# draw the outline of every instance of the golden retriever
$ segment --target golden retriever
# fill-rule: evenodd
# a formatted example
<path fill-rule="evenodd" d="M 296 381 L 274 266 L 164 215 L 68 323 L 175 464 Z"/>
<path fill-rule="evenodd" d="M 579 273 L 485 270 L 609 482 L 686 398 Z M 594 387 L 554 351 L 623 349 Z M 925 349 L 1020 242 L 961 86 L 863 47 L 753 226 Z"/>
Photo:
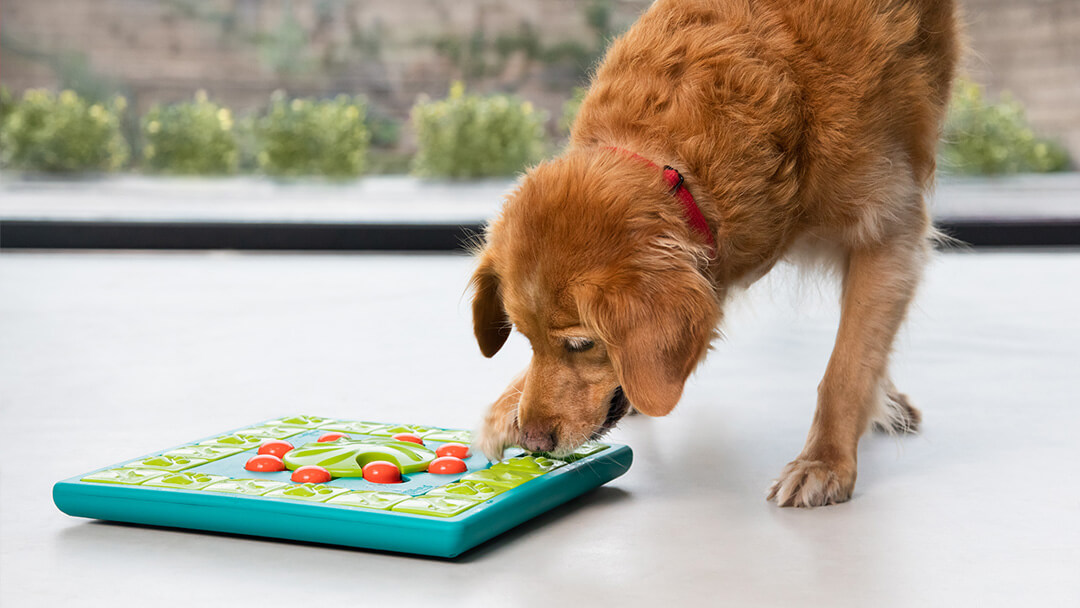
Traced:
<path fill-rule="evenodd" d="M 507 446 L 564 454 L 609 430 L 631 406 L 650 416 L 666 416 L 681 398 L 685 381 L 711 347 L 729 293 L 758 279 L 784 258 L 806 251 L 828 254 L 842 276 L 841 317 L 833 353 L 818 389 L 817 410 L 803 451 L 782 470 L 768 497 L 783 506 L 811 507 L 849 500 L 856 480 L 857 444 L 865 429 L 875 424 L 897 431 L 916 430 L 920 415 L 889 381 L 888 356 L 930 251 L 933 231 L 923 196 L 935 173 L 935 150 L 960 48 L 952 0 L 658 0 L 612 46 L 594 76 L 564 153 L 529 170 L 489 226 L 472 281 L 474 329 L 482 354 L 493 357 L 515 326 L 532 343 L 532 361 L 487 413 L 478 441 L 489 458 L 498 459 Z"/>

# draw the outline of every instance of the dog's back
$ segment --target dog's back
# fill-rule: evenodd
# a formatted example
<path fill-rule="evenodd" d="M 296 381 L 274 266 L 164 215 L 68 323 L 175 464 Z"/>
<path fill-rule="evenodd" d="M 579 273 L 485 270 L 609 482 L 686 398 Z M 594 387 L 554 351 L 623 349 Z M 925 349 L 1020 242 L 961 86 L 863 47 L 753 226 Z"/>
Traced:
<path fill-rule="evenodd" d="M 900 206 L 910 205 L 932 179 L 939 133 L 959 52 L 954 2 L 945 0 L 660 0 L 616 43 L 597 72 L 574 129 L 572 144 L 586 148 L 600 141 L 659 142 L 673 150 L 720 209 L 725 224 L 743 226 L 747 236 L 783 233 L 776 255 L 807 229 L 829 229 L 848 242 L 874 237 Z M 761 243 L 746 242 L 738 248 L 762 252 Z"/>

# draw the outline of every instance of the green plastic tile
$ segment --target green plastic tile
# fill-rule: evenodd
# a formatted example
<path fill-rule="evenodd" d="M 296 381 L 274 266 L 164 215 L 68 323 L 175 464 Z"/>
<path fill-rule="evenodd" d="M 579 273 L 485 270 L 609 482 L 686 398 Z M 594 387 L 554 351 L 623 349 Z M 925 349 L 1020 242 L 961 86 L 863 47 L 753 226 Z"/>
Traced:
<path fill-rule="evenodd" d="M 264 496 L 270 498 L 286 498 L 316 502 L 324 502 L 335 496 L 349 492 L 348 488 L 343 488 L 321 484 L 304 483 L 306 484 L 293 485 L 268 492 Z"/>
<path fill-rule="evenodd" d="M 333 431 L 354 434 L 370 434 L 375 431 L 385 428 L 388 425 L 380 423 L 374 423 L 358 421 L 333 421 L 328 423 L 323 424 L 318 427 L 321 430 Z"/>
<path fill-rule="evenodd" d="M 240 430 L 236 434 L 247 435 L 253 435 L 261 437 L 265 439 L 281 439 L 296 435 L 305 432 L 305 428 L 285 425 L 264 425 Z"/>
<path fill-rule="evenodd" d="M 238 448 L 245 450 L 259 445 L 268 438 L 260 435 L 234 433 L 229 435 L 225 435 L 201 442 L 199 445 L 214 445 Z"/>
<path fill-rule="evenodd" d="M 581 446 L 568 455 L 559 457 L 560 460 L 571 463 L 586 457 L 600 452 L 608 448 L 608 445 L 597 443 L 586 443 Z M 538 456 L 551 457 L 548 453 L 537 453 Z"/>
<path fill-rule="evenodd" d="M 563 466 L 567 463 L 542 456 L 534 456 L 530 455 L 511 458 L 500 463 L 506 465 L 506 467 L 530 473 L 538 474 L 542 474 Z"/>
<path fill-rule="evenodd" d="M 206 491 L 250 495 L 262 495 L 266 493 L 289 485 L 288 483 L 262 479 L 230 479 L 214 483 L 203 488 Z"/>
<path fill-rule="evenodd" d="M 282 418 L 265 423 L 265 425 L 284 425 L 307 428 L 316 428 L 322 425 L 336 422 L 332 419 L 315 416 L 301 415 Z"/>
<path fill-rule="evenodd" d="M 283 459 L 287 468 L 293 470 L 306 465 L 316 465 L 326 468 L 334 477 L 362 477 L 362 467 L 370 462 L 379 460 L 393 462 L 405 473 L 421 472 L 426 470 L 427 466 L 437 456 L 433 450 L 415 443 L 399 441 L 378 437 L 367 437 L 347 440 L 343 439 L 331 442 L 314 442 L 306 444 L 288 452 Z"/>
<path fill-rule="evenodd" d="M 608 445 L 597 443 L 586 443 L 575 450 L 572 454 L 573 456 L 582 457 L 589 456 L 604 450 L 608 448 Z"/>
<path fill-rule="evenodd" d="M 169 474 L 146 481 L 143 485 L 148 486 L 177 489 L 198 490 L 216 482 L 228 479 L 227 477 L 202 473 L 186 472 Z"/>
<path fill-rule="evenodd" d="M 332 497 L 327 503 L 336 505 L 362 508 L 369 509 L 386 510 L 396 504 L 411 497 L 408 495 L 389 492 L 369 491 L 353 491 Z"/>
<path fill-rule="evenodd" d="M 471 431 L 463 430 L 433 429 L 421 437 L 426 441 L 432 441 L 445 442 L 462 443 L 467 445 L 471 443 L 472 439 Z"/>
<path fill-rule="evenodd" d="M 390 425 L 370 432 L 367 434 L 383 437 L 390 437 L 393 435 L 401 433 L 411 433 L 422 437 L 427 433 L 437 429 L 426 427 L 411 425 Z"/>
<path fill-rule="evenodd" d="M 126 485 L 138 485 L 150 479 L 166 475 L 166 471 L 154 469 L 121 468 L 95 473 L 82 478 L 81 481 L 87 482 Z"/>
<path fill-rule="evenodd" d="M 143 468 L 158 469 L 166 471 L 178 471 L 195 467 L 208 462 L 208 460 L 176 455 L 159 455 L 124 465 L 124 468 Z"/>
<path fill-rule="evenodd" d="M 507 488 L 491 485 L 482 482 L 471 480 L 463 480 L 436 488 L 426 493 L 425 496 L 442 496 L 476 501 L 481 502 L 490 499 L 507 490 Z"/>
<path fill-rule="evenodd" d="M 163 454 L 165 456 L 182 456 L 187 458 L 207 460 L 208 462 L 217 460 L 240 453 L 245 450 L 238 448 L 210 445 L 192 445 L 172 450 Z"/>
<path fill-rule="evenodd" d="M 391 511 L 439 517 L 453 517 L 480 503 L 474 500 L 437 496 L 420 496 L 400 502 L 392 507 Z"/>
<path fill-rule="evenodd" d="M 500 464 L 495 464 L 491 468 L 475 472 L 465 476 L 461 479 L 481 482 L 493 486 L 497 486 L 508 489 L 516 487 L 533 479 L 540 475 L 516 469 L 510 468 Z"/>

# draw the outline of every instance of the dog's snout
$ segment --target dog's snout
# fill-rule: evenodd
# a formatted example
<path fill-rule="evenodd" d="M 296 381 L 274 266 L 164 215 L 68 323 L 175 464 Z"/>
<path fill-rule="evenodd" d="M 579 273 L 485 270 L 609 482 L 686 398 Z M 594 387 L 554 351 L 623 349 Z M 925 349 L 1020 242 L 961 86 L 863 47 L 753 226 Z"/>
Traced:
<path fill-rule="evenodd" d="M 545 429 L 523 429 L 522 434 L 522 447 L 530 451 L 537 452 L 545 452 L 552 451 L 557 444 L 556 431 Z"/>

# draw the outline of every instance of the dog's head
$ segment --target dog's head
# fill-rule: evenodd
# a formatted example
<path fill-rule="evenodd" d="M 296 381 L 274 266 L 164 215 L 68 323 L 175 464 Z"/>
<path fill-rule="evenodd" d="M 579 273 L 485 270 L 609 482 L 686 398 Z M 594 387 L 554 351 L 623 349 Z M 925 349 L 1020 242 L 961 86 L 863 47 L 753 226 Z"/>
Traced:
<path fill-rule="evenodd" d="M 721 314 L 717 297 L 701 270 L 704 248 L 687 226 L 660 173 L 619 153 L 571 153 L 530 170 L 490 227 L 472 280 L 474 331 L 483 355 L 493 357 L 515 326 L 531 343 L 533 354 L 517 404 L 517 437 L 499 438 L 506 445 L 518 444 L 530 450 L 565 453 L 609 430 L 631 407 L 651 416 L 664 416 L 678 403 L 686 380 L 708 348 Z"/>

